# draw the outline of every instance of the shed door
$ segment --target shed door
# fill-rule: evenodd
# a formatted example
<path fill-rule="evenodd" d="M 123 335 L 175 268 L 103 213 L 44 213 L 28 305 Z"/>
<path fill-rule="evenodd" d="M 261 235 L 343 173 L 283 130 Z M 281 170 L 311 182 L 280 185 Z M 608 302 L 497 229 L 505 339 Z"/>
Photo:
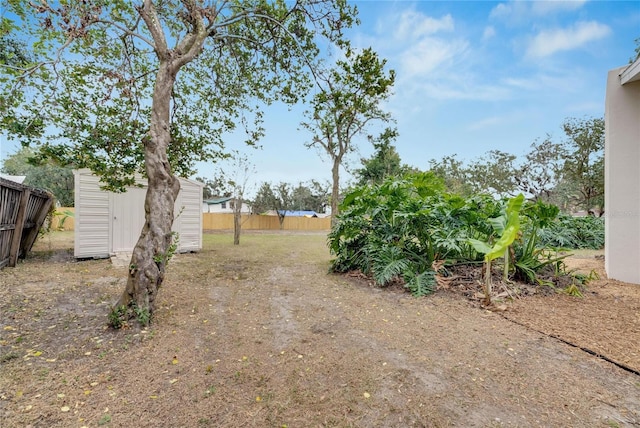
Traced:
<path fill-rule="evenodd" d="M 140 235 L 144 222 L 144 202 L 146 191 L 144 188 L 131 188 L 125 193 L 121 193 L 113 194 L 112 252 L 131 252 L 133 249 Z"/>

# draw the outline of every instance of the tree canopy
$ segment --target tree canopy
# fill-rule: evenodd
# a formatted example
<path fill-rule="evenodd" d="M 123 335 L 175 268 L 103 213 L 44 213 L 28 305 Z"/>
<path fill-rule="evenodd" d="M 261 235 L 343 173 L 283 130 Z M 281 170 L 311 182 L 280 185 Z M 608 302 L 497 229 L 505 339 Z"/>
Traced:
<path fill-rule="evenodd" d="M 389 177 L 400 177 L 404 174 L 414 170 L 406 164 L 402 164 L 401 158 L 392 142 L 398 137 L 398 133 L 396 129 L 388 128 L 377 137 L 369 136 L 368 138 L 375 150 L 372 156 L 367 159 L 362 157 L 361 162 L 363 167 L 356 170 L 354 174 L 357 181 L 356 185 L 375 184 L 381 184 L 383 180 Z"/>
<path fill-rule="evenodd" d="M 56 165 L 52 162 L 48 162 L 41 164 L 34 164 L 33 159 L 34 154 L 32 150 L 25 147 L 4 159 L 1 172 L 11 175 L 22 175 L 26 176 L 24 184 L 49 191 L 54 195 L 57 202 L 64 207 L 74 207 L 74 177 L 71 168 Z"/>
<path fill-rule="evenodd" d="M 313 134 L 311 141 L 307 143 L 307 147 L 317 147 L 322 154 L 328 155 L 332 162 L 332 180 L 331 211 L 333 216 L 338 215 L 339 181 L 339 170 L 345 156 L 355 150 L 356 137 L 367 132 L 367 126 L 372 122 L 377 121 L 385 123 L 392 120 L 391 115 L 383 110 L 380 104 L 390 96 L 396 73 L 392 70 L 385 72 L 386 60 L 381 59 L 370 47 L 359 52 L 348 47 L 345 52 L 345 58 L 337 61 L 334 67 L 316 73 L 317 92 L 311 101 L 311 106 L 305 113 L 306 120 L 300 125 Z"/>
<path fill-rule="evenodd" d="M 430 160 L 429 169 L 442 179 L 449 191 L 467 196 L 475 193 L 486 192 L 503 197 L 513 196 L 522 191 L 530 200 L 539 200 L 559 206 L 563 211 L 570 212 L 578 210 L 595 210 L 602 214 L 604 207 L 604 120 L 600 118 L 566 118 L 562 125 L 565 138 L 558 142 L 549 134 L 542 140 L 537 140 L 532 143 L 528 152 L 521 158 L 509 153 L 493 150 L 467 164 L 454 156 L 446 156 L 441 160 Z"/>
<path fill-rule="evenodd" d="M 186 176 L 192 174 L 195 161 L 214 161 L 225 151 L 224 134 L 244 125 L 248 144 L 255 144 L 263 133 L 260 106 L 274 101 L 297 102 L 311 86 L 307 68 L 319 53 L 317 32 L 340 44 L 341 29 L 353 24 L 354 10 L 343 1 L 304 1 L 293 4 L 252 0 L 207 4 L 203 2 L 161 2 L 145 1 L 138 5 L 129 2 L 71 1 L 52 6 L 45 2 L 10 2 L 8 10 L 16 19 L 2 18 L 2 30 L 34 41 L 31 61 L 26 56 L 15 66 L 1 68 L 3 118 L 18 111 L 33 122 L 53 124 L 46 141 L 41 140 L 47 132 L 43 127 L 28 139 L 42 149 L 43 154 L 80 167 L 89 167 L 114 189 L 133 184 L 133 172 L 144 172 L 144 148 L 152 117 L 154 91 L 162 63 L 171 64 L 169 75 L 174 82 L 165 96 L 171 100 L 167 110 L 171 143 L 167 148 L 168 159 L 175 173 Z M 27 134 L 13 129 L 9 137 L 27 139 Z M 4 44 L 17 44 L 4 34 Z"/>
<path fill-rule="evenodd" d="M 100 176 L 106 187 L 117 190 L 133 184 L 135 171 L 146 174 L 148 182 L 145 204 L 145 224 L 132 254 L 127 285 L 117 305 L 117 313 L 149 320 L 171 252 L 175 200 L 179 191 L 179 182 L 174 174 L 189 175 L 195 162 L 214 160 L 225 153 L 224 137 L 227 132 L 243 126 L 248 144 L 255 144 L 262 134 L 262 107 L 278 100 L 293 103 L 305 96 L 312 83 L 310 72 L 320 53 L 322 41 L 348 49 L 341 31 L 356 22 L 356 10 L 344 0 L 303 0 L 295 2 L 258 0 L 232 0 L 221 2 L 186 0 L 179 2 L 144 0 L 137 2 L 105 2 L 101 0 L 70 0 L 52 5 L 45 1 L 9 1 L 0 22 L 0 35 L 13 34 L 31 43 L 33 59 L 25 64 L 0 64 L 0 125 L 10 136 L 36 145 L 42 155 L 79 167 L 87 167 Z"/>

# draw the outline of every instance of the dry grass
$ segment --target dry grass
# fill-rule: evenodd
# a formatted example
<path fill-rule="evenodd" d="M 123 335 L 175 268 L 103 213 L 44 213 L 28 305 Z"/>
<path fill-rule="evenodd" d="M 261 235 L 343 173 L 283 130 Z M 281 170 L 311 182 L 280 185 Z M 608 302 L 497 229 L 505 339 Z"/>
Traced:
<path fill-rule="evenodd" d="M 329 257 L 324 234 L 244 233 L 240 246 L 232 246 L 232 234 L 206 234 L 203 252 L 179 255 L 171 263 L 154 323 L 146 330 L 113 331 L 106 328 L 106 315 L 124 286 L 125 271 L 111 266 L 108 260 L 73 261 L 71 234 L 57 233 L 41 241 L 28 261 L 0 272 L 0 427 L 161 426 L 263 427 L 546 426 L 637 426 L 640 422 L 640 377 L 550 337 L 510 321 L 506 317 L 545 333 L 552 333 L 602 350 L 631 364 L 638 364 L 637 347 L 627 346 L 621 358 L 619 343 L 640 343 L 637 313 L 640 300 L 636 287 L 601 280 L 583 300 L 566 296 L 532 297 L 512 302 L 503 315 L 485 311 L 452 290 L 417 300 L 397 289 L 383 290 L 369 286 L 366 280 L 327 274 Z M 602 308 L 616 314 L 629 313 L 628 319 L 605 319 Z"/>

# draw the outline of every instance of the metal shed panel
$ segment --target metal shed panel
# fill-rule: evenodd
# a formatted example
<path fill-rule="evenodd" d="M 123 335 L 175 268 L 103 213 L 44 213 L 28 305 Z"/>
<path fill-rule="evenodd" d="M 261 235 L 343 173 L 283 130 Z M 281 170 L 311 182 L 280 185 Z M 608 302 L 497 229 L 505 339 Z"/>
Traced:
<path fill-rule="evenodd" d="M 135 246 L 138 240 L 145 222 L 144 211 L 144 203 L 146 192 L 146 188 L 130 188 L 124 193 L 110 193 L 111 212 L 110 219 L 112 227 L 111 253 L 126 252 L 130 252 Z"/>
<path fill-rule="evenodd" d="M 87 170 L 74 170 L 75 192 L 74 196 L 75 204 L 75 225 L 74 256 L 78 258 L 95 257 L 108 257 L 110 253 L 110 230 L 109 193 L 100 190 L 99 179 Z"/>
<path fill-rule="evenodd" d="M 75 170 L 75 194 L 76 218 L 74 255 L 78 258 L 99 257 L 109 257 L 117 251 L 127 252 L 132 251 L 139 236 L 144 220 L 144 197 L 146 190 L 146 182 L 141 177 L 135 181 L 144 184 L 144 188 L 133 188 L 123 194 L 118 194 L 101 190 L 99 179 L 87 169 Z M 202 184 L 196 181 L 180 178 L 181 189 L 174 207 L 175 218 L 172 230 L 179 234 L 179 251 L 184 252 L 202 250 Z"/>
<path fill-rule="evenodd" d="M 202 212 L 201 208 L 202 202 L 202 191 L 203 187 L 202 183 L 185 179 L 180 179 L 181 188 L 180 193 L 177 199 L 174 211 L 176 215 L 173 230 L 179 233 L 179 245 L 178 249 L 180 252 L 197 251 L 202 250 Z"/>

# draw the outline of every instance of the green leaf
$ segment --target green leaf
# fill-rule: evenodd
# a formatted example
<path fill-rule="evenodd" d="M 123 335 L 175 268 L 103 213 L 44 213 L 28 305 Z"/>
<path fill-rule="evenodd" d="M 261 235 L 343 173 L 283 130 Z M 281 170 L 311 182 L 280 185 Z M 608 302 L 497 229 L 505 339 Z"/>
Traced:
<path fill-rule="evenodd" d="M 487 243 L 479 240 L 470 238 L 468 241 L 476 251 L 482 254 L 488 254 L 492 249 Z"/>
<path fill-rule="evenodd" d="M 506 211 L 507 219 L 507 223 L 504 232 L 488 253 L 485 254 L 485 260 L 490 261 L 503 255 L 505 250 L 512 244 L 515 239 L 520 228 L 519 213 L 522 207 L 524 200 L 524 195 L 520 193 L 517 197 L 511 198 L 508 202 Z"/>

